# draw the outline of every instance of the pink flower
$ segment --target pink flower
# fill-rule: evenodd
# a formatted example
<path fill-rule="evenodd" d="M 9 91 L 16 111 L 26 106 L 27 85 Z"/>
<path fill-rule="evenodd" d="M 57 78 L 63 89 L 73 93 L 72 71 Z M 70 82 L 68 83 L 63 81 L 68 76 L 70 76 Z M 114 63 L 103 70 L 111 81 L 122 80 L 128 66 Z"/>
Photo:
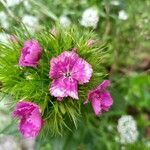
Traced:
<path fill-rule="evenodd" d="M 37 137 L 43 125 L 43 121 L 41 117 L 40 111 L 40 107 L 37 105 L 33 103 L 25 101 L 22 101 L 18 102 L 14 111 L 13 112 L 13 116 L 16 117 L 20 118 L 19 130 L 24 137 L 26 138 L 33 137 Z"/>
<path fill-rule="evenodd" d="M 95 89 L 90 91 L 88 95 L 88 99 L 91 103 L 94 111 L 97 116 L 100 116 L 101 115 L 103 111 L 108 111 L 113 103 L 113 100 L 109 92 L 107 91 L 106 90 L 107 87 L 110 86 L 110 82 L 109 80 L 105 80 Z M 85 103 L 87 103 L 86 101 Z"/>
<path fill-rule="evenodd" d="M 41 55 L 42 51 L 42 47 L 41 49 L 39 42 L 38 44 L 38 41 L 34 40 L 27 40 L 24 44 L 24 46 L 22 50 L 19 62 L 19 65 L 24 67 L 25 66 L 35 67 L 38 65 Z"/>
<path fill-rule="evenodd" d="M 62 97 L 67 97 L 69 96 L 75 99 L 78 99 L 78 84 L 83 84 L 89 82 L 90 79 L 93 71 L 91 65 L 88 63 L 83 59 L 79 57 L 77 53 L 73 51 L 69 52 L 66 51 L 64 52 L 55 58 L 53 58 L 50 62 L 51 69 L 50 70 L 49 75 L 53 80 L 52 85 L 51 83 L 50 91 L 52 95 L 58 98 L 58 100 L 62 100 L 64 98 Z"/>

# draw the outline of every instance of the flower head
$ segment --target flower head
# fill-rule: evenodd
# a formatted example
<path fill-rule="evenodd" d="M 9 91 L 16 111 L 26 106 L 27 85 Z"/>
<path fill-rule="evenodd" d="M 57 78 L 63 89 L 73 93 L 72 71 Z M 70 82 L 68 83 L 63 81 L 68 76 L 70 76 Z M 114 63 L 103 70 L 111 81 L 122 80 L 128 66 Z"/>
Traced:
<path fill-rule="evenodd" d="M 23 4 L 26 10 L 27 8 L 28 12 L 29 10 L 30 12 L 32 7 L 29 1 L 28 0 L 24 0 L 23 3 Z"/>
<path fill-rule="evenodd" d="M 3 28 L 8 29 L 10 25 L 9 23 L 7 14 L 3 11 L 0 11 L 0 24 Z"/>
<path fill-rule="evenodd" d="M 119 18 L 121 20 L 127 20 L 128 18 L 128 14 L 123 10 L 119 11 L 118 19 Z"/>
<path fill-rule="evenodd" d="M 12 7 L 16 5 L 17 5 L 23 1 L 24 0 L 6 0 L 6 3 L 8 7 Z"/>
<path fill-rule="evenodd" d="M 24 44 L 24 46 L 22 50 L 19 62 L 20 67 L 21 66 L 25 66 L 36 67 L 38 65 L 40 57 L 41 57 L 42 49 L 39 43 L 37 42 L 39 41 L 33 40 L 27 40 Z"/>
<path fill-rule="evenodd" d="M 60 25 L 65 28 L 69 27 L 71 24 L 71 23 L 70 19 L 66 16 L 60 16 Z"/>
<path fill-rule="evenodd" d="M 89 8 L 87 9 L 83 12 L 83 13 L 82 17 L 81 22 L 80 22 L 82 26 L 87 27 L 91 27 L 96 28 L 99 20 L 98 10 L 94 8 Z"/>
<path fill-rule="evenodd" d="M 26 27 L 27 29 L 31 34 L 38 30 L 39 26 L 39 19 L 37 17 L 30 15 L 24 15 L 22 19 L 22 21 Z"/>
<path fill-rule="evenodd" d="M 136 122 L 132 116 L 128 115 L 124 116 L 122 116 L 118 121 L 118 125 L 117 127 L 118 131 L 120 134 L 120 142 L 124 144 L 133 143 L 137 140 L 138 136 L 137 125 L 136 127 Z"/>
<path fill-rule="evenodd" d="M 25 101 L 22 101 L 18 102 L 14 111 L 13 112 L 13 116 L 16 117 L 20 118 L 19 130 L 25 138 L 33 137 L 37 137 L 42 127 L 43 123 L 43 121 L 41 117 L 40 111 L 40 107 L 37 105 L 33 103 Z"/>
<path fill-rule="evenodd" d="M 121 3 L 117 0 L 112 0 L 110 3 L 115 6 L 119 6 L 120 4 Z"/>
<path fill-rule="evenodd" d="M 0 43 L 9 44 L 10 40 L 9 40 L 11 35 L 8 35 L 10 34 L 0 32 Z"/>
<path fill-rule="evenodd" d="M 73 52 L 75 51 L 69 52 L 66 51 L 64 52 L 55 58 L 53 58 L 50 62 L 51 69 L 50 70 L 49 75 L 53 80 L 50 89 L 51 94 L 56 97 L 60 100 L 64 97 L 68 97 L 69 96 L 75 99 L 78 99 L 78 84 L 83 84 L 89 82 L 90 79 L 92 75 L 92 68 L 90 64 L 88 63 L 83 59 L 79 57 L 77 53 Z"/>
<path fill-rule="evenodd" d="M 106 90 L 107 87 L 111 85 L 110 84 L 109 80 L 105 80 L 95 89 L 90 91 L 88 95 L 88 101 L 90 101 L 92 105 L 94 111 L 97 116 L 100 116 L 101 115 L 103 111 L 108 111 L 111 106 L 113 103 L 112 97 L 111 96 L 109 92 L 107 91 Z"/>

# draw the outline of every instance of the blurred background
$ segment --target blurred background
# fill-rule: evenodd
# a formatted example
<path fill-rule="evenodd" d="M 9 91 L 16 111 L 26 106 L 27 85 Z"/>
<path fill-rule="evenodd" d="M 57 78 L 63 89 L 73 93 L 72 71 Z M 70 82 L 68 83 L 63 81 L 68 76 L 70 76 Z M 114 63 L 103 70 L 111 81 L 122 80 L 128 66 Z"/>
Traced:
<path fill-rule="evenodd" d="M 99 118 L 93 117 L 93 115 L 89 116 L 89 122 L 85 125 L 81 119 L 79 122 L 78 128 L 71 131 L 67 132 L 62 136 L 57 136 L 49 138 L 40 138 L 35 141 L 34 139 L 25 140 L 21 139 L 13 120 L 9 111 L 8 102 L 4 101 L 8 98 L 11 102 L 11 97 L 5 97 L 1 92 L 0 97 L 0 150 L 19 150 L 23 149 L 50 150 L 131 150 L 146 150 L 150 149 L 150 75 L 149 77 L 150 69 L 150 0 L 70 0 L 0 0 L 0 41 L 7 43 L 9 38 L 14 34 L 14 30 L 22 29 L 22 23 L 30 33 L 42 32 L 45 28 L 51 32 L 56 33 L 54 26 L 58 23 L 65 28 L 69 28 L 75 25 L 84 30 L 93 30 L 98 36 L 100 41 L 107 43 L 110 50 L 111 59 L 105 61 L 105 67 L 112 83 L 111 91 L 114 101 L 113 109 Z M 94 44 L 94 39 L 91 44 Z"/>

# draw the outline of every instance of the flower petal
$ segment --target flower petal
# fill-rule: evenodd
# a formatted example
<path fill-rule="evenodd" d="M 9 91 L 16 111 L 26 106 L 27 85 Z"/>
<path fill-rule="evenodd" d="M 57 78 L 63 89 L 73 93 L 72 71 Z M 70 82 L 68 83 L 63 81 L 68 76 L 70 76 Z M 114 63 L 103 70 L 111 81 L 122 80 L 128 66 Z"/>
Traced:
<path fill-rule="evenodd" d="M 69 78 L 61 77 L 61 78 L 54 80 L 53 80 L 50 90 L 51 94 L 56 97 L 61 98 L 69 96 L 75 99 L 78 99 L 77 86 L 77 81 L 73 79 Z"/>
<path fill-rule="evenodd" d="M 110 86 L 110 81 L 109 80 L 105 80 L 94 90 L 102 91 L 106 89 L 106 88 Z"/>
<path fill-rule="evenodd" d="M 40 110 L 39 106 L 33 103 L 25 101 L 21 101 L 19 102 L 18 102 L 14 111 L 13 112 L 13 116 L 16 117 L 21 117 L 26 115 L 30 115 L 31 112 L 35 109 Z"/>
<path fill-rule="evenodd" d="M 21 102 L 18 102 L 14 111 L 13 112 L 13 116 L 15 117 L 19 117 L 21 121 L 20 122 L 19 126 L 19 130 L 25 138 L 26 137 L 36 137 L 39 133 L 43 125 L 43 121 L 40 113 L 40 107 L 37 105 L 33 103 L 24 101 L 19 101 Z"/>
<path fill-rule="evenodd" d="M 92 66 L 83 59 L 81 58 L 80 57 L 74 65 L 72 71 L 73 75 L 72 77 L 78 81 L 79 81 L 79 84 L 83 84 L 89 82 L 90 79 L 92 75 L 93 69 L 92 71 Z"/>
<path fill-rule="evenodd" d="M 19 129 L 23 136 L 26 138 L 30 137 L 34 137 L 38 136 L 39 133 L 43 124 L 43 122 L 40 116 L 40 115 L 39 111 L 35 109 L 32 113 L 28 118 L 24 117 L 22 118 L 19 126 Z"/>
<path fill-rule="evenodd" d="M 39 43 L 37 42 L 39 41 L 33 40 L 27 40 L 28 41 L 25 41 L 23 49 L 22 47 L 21 55 L 19 61 L 19 66 L 21 66 L 26 67 L 24 66 L 36 67 L 38 64 L 41 56 L 42 50 L 42 49 Z"/>
<path fill-rule="evenodd" d="M 95 112 L 96 116 L 100 116 L 102 112 L 100 111 L 102 111 L 101 106 L 101 101 L 98 99 L 94 99 L 91 101 L 94 112 Z"/>
<path fill-rule="evenodd" d="M 51 68 L 49 74 L 49 75 L 52 79 L 56 79 L 64 75 L 63 74 L 63 73 L 71 71 L 73 66 L 74 66 L 75 63 L 78 59 L 78 55 L 74 52 L 68 52 L 66 51 L 64 52 L 57 57 L 56 58 L 52 58 L 50 62 L 50 66 Z"/>
<path fill-rule="evenodd" d="M 98 116 L 101 115 L 102 112 L 104 111 L 108 111 L 113 103 L 113 100 L 109 92 L 107 91 L 106 90 L 107 87 L 111 85 L 110 84 L 109 80 L 104 80 L 98 87 L 90 91 L 89 90 L 88 97 L 89 102 L 93 103 L 92 104 L 92 106 L 96 115 Z"/>
<path fill-rule="evenodd" d="M 109 92 L 105 92 L 101 94 L 101 103 L 103 110 L 108 111 L 112 104 L 113 104 L 113 100 Z"/>

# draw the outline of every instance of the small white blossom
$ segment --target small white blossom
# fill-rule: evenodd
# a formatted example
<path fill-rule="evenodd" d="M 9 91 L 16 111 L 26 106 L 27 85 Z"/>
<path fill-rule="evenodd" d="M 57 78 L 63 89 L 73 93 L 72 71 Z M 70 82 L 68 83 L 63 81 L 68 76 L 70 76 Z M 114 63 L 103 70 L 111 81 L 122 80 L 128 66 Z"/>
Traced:
<path fill-rule="evenodd" d="M 107 129 L 109 130 L 107 131 L 111 131 L 109 132 L 113 131 L 113 126 L 112 125 L 108 125 Z"/>
<path fill-rule="evenodd" d="M 13 136 L 8 135 L 4 135 L 0 134 L 0 150 L 21 150 L 21 148 L 22 150 L 21 145 L 18 139 Z"/>
<path fill-rule="evenodd" d="M 128 14 L 123 10 L 119 11 L 118 19 L 119 18 L 121 20 L 127 20 L 128 18 Z"/>
<path fill-rule="evenodd" d="M 35 144 L 35 138 L 22 138 L 22 145 L 23 149 L 28 150 L 34 150 Z"/>
<path fill-rule="evenodd" d="M 120 135 L 120 141 L 122 144 L 133 143 L 137 140 L 138 136 L 137 125 L 136 127 L 136 122 L 133 118 L 132 116 L 128 115 L 127 116 L 123 116 L 118 120 L 118 124 L 117 128 Z"/>
<path fill-rule="evenodd" d="M 112 0 L 111 3 L 111 4 L 115 6 L 119 6 L 120 4 L 121 3 L 117 0 Z"/>
<path fill-rule="evenodd" d="M 89 8 L 87 9 L 83 12 L 83 13 L 82 17 L 81 22 L 80 22 L 82 26 L 87 27 L 91 27 L 96 28 L 99 20 L 98 10 L 94 8 Z"/>
<path fill-rule="evenodd" d="M 9 113 L 7 112 L 9 108 L 8 104 L 6 104 L 6 98 L 8 100 L 9 97 L 8 96 L 4 98 L 2 97 L 5 95 L 0 94 L 0 100 L 1 98 L 0 105 L 0 131 L 4 129 L 9 125 L 11 124 L 12 119 Z"/>
<path fill-rule="evenodd" d="M 66 16 L 60 16 L 59 22 L 60 20 L 60 25 L 65 28 L 70 27 L 71 23 L 70 19 Z"/>
<path fill-rule="evenodd" d="M 39 21 L 37 17 L 30 15 L 24 15 L 22 19 L 22 21 L 26 27 L 29 32 L 33 33 L 38 29 L 39 25 Z"/>
<path fill-rule="evenodd" d="M 0 43 L 3 43 L 8 44 L 10 40 L 8 39 L 10 39 L 10 35 L 6 33 L 1 32 L 0 35 Z"/>
<path fill-rule="evenodd" d="M 24 0 L 23 3 L 24 7 L 28 10 L 31 10 L 32 7 L 28 0 Z"/>
<path fill-rule="evenodd" d="M 17 5 L 23 1 L 24 0 L 5 0 L 7 5 L 7 7 L 12 7 L 16 5 Z"/>
<path fill-rule="evenodd" d="M 10 115 L 7 113 L 5 113 L 1 112 L 1 109 L 0 112 L 0 117 L 1 115 L 0 120 L 0 130 L 2 130 L 6 128 L 6 126 L 10 125 L 12 121 Z M 7 109 L 8 109 L 8 108 L 7 107 Z"/>
<path fill-rule="evenodd" d="M 4 11 L 0 11 L 0 24 L 3 28 L 8 29 L 9 27 L 8 16 L 7 15 Z"/>

